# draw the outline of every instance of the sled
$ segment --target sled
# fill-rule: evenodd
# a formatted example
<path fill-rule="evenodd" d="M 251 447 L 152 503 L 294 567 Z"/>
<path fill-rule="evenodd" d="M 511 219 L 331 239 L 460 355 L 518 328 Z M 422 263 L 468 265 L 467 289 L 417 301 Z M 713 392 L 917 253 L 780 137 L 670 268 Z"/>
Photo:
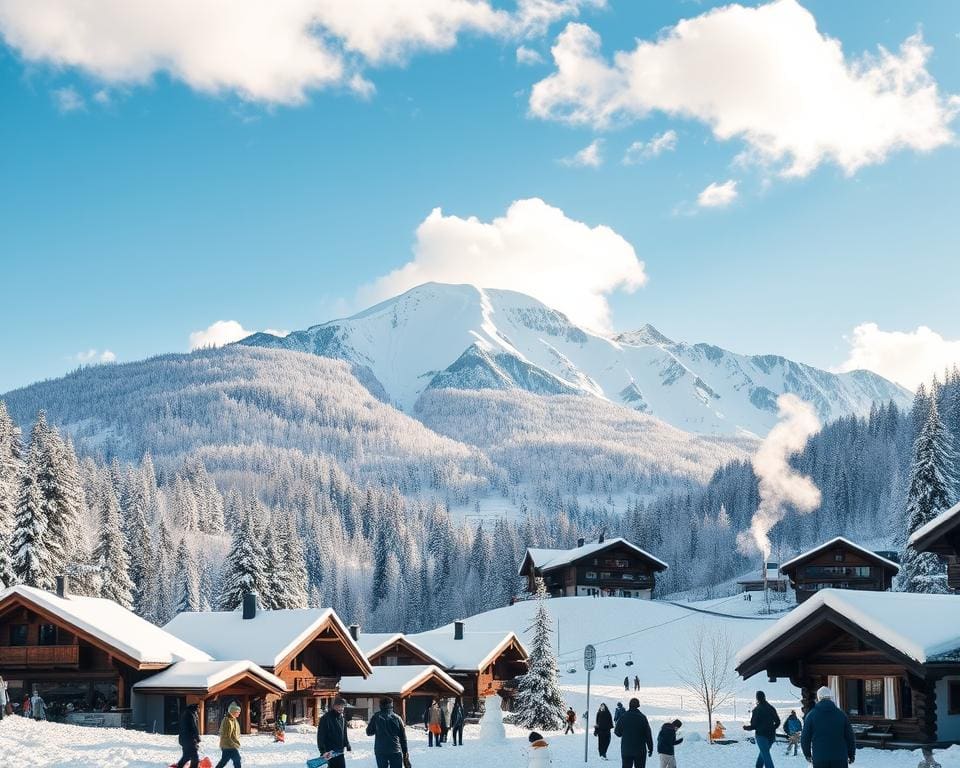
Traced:
<path fill-rule="evenodd" d="M 203 757 L 198 764 L 198 768 L 212 768 L 213 764 L 209 757 Z M 176 763 L 172 763 L 174 764 L 170 764 L 169 768 L 176 768 Z"/>
<path fill-rule="evenodd" d="M 309 759 L 306 762 L 307 768 L 322 768 L 328 764 L 329 760 L 321 756 Z M 345 753 L 341 752 L 335 752 L 331 754 L 331 758 L 341 756 Z"/>

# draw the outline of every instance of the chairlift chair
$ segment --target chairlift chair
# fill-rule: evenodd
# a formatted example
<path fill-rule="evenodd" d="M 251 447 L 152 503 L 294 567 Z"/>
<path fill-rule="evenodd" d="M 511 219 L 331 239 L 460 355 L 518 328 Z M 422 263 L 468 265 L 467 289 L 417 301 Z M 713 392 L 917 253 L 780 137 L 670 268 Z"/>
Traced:
<path fill-rule="evenodd" d="M 577 671 L 578 670 L 574 667 L 572 667 L 567 670 L 567 672 L 570 674 L 575 674 Z"/>

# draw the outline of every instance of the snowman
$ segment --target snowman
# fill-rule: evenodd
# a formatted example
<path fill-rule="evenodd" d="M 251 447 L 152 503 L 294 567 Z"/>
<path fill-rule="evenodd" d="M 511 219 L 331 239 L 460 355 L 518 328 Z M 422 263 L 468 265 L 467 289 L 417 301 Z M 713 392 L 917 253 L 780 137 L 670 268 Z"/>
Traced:
<path fill-rule="evenodd" d="M 500 697 L 496 694 L 491 694 L 484 699 L 484 711 L 479 723 L 480 727 L 480 741 L 488 744 L 505 742 L 506 736 Z"/>

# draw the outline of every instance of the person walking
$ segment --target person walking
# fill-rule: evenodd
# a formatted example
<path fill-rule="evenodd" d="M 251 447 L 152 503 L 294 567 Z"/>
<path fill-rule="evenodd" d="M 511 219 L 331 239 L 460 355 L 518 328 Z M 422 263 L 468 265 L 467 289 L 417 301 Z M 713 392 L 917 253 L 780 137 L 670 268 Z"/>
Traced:
<path fill-rule="evenodd" d="M 441 725 L 441 743 L 446 743 L 448 739 L 450 719 L 451 717 L 450 699 L 444 699 L 439 703 L 443 714 Z"/>
<path fill-rule="evenodd" d="M 629 676 L 625 676 L 623 683 L 624 685 L 624 690 L 629 692 L 630 688 L 630 683 Z"/>
<path fill-rule="evenodd" d="M 780 719 L 775 709 L 767 701 L 764 691 L 756 691 L 756 705 L 751 714 L 751 720 L 749 724 L 743 726 L 744 731 L 754 731 L 755 739 L 758 750 L 758 756 L 756 762 L 756 768 L 775 768 L 771 755 L 770 750 L 776 739 L 776 731 L 780 724 Z"/>
<path fill-rule="evenodd" d="M 228 714 L 222 719 L 219 734 L 219 744 L 221 751 L 221 757 L 215 768 L 224 768 L 228 761 L 232 761 L 233 768 L 241 768 L 240 743 L 240 731 L 238 719 L 241 711 L 240 705 L 234 701 L 228 706 Z"/>
<path fill-rule="evenodd" d="M 639 701 L 636 697 L 629 700 L 629 708 L 622 716 L 615 726 L 614 732 L 621 740 L 621 748 L 622 768 L 645 768 L 646 758 L 653 754 L 653 739 L 649 723 L 646 717 L 639 709 Z"/>
<path fill-rule="evenodd" d="M 407 741 L 404 722 L 394 711 L 393 699 L 385 696 L 380 702 L 380 709 L 370 720 L 366 729 L 367 736 L 374 736 L 374 754 L 378 768 L 403 768 L 404 764 L 409 762 Z"/>
<path fill-rule="evenodd" d="M 450 729 L 452 733 L 453 743 L 454 746 L 463 745 L 463 733 L 465 722 L 465 714 L 461 699 L 458 697 L 455 701 L 452 708 L 450 716 Z"/>
<path fill-rule="evenodd" d="M 833 690 L 823 685 L 817 692 L 817 703 L 806 716 L 802 727 L 801 744 L 803 755 L 816 768 L 844 768 L 855 761 L 856 753 L 855 739 L 850 722 L 846 714 L 838 708 L 833 700 Z"/>
<path fill-rule="evenodd" d="M 566 713 L 566 719 L 565 717 L 566 726 L 564 734 L 571 734 L 575 732 L 574 727 L 576 720 L 576 714 L 572 707 L 569 707 Z"/>
<path fill-rule="evenodd" d="M 346 702 L 342 697 L 336 697 L 333 701 L 331 707 L 319 718 L 317 733 L 317 745 L 320 753 L 328 762 L 328 768 L 345 768 L 345 752 L 351 751 L 346 720 L 344 714 Z"/>
<path fill-rule="evenodd" d="M 663 724 L 657 738 L 657 749 L 659 757 L 660 768 L 676 768 L 675 746 L 683 742 L 683 738 L 677 738 L 677 732 L 682 725 L 682 723 L 678 718 L 670 722 Z"/>
<path fill-rule="evenodd" d="M 616 724 L 626 711 L 623 706 L 622 702 L 618 702 L 613 715 L 614 725 Z"/>
<path fill-rule="evenodd" d="M 41 721 L 46 719 L 46 707 L 45 702 L 36 689 L 30 700 L 31 715 L 34 720 Z"/>
<path fill-rule="evenodd" d="M 798 754 L 802 729 L 802 724 L 795 711 L 791 710 L 790 714 L 784 722 L 784 731 L 788 738 L 786 755 L 790 756 L 792 747 L 794 757 Z"/>
<path fill-rule="evenodd" d="M 548 768 L 551 763 L 548 742 L 536 731 L 530 733 L 528 737 L 529 747 L 529 755 L 528 768 Z"/>
<path fill-rule="evenodd" d="M 31 717 L 31 699 L 29 694 L 25 694 L 22 702 L 21 715 L 28 718 Z"/>
<path fill-rule="evenodd" d="M 431 747 L 441 747 L 441 736 L 443 731 L 446 726 L 445 718 L 445 714 L 439 704 L 438 700 L 434 699 L 430 707 L 428 707 L 424 714 L 424 724 L 428 734 L 428 746 Z"/>
<path fill-rule="evenodd" d="M 178 733 L 178 742 L 181 746 L 182 754 L 180 760 L 176 763 L 176 768 L 185 768 L 189 762 L 189 768 L 198 768 L 199 762 L 198 748 L 201 741 L 198 716 L 198 707 L 196 703 L 188 704 L 180 718 Z"/>
<path fill-rule="evenodd" d="M 601 759 L 607 760 L 607 753 L 611 740 L 611 734 L 614 727 L 614 722 L 613 717 L 605 703 L 601 703 L 595 716 L 595 722 L 594 733 L 598 740 L 598 751 Z"/>
<path fill-rule="evenodd" d="M 639 692 L 640 688 L 640 681 L 639 677 L 635 675 L 634 680 L 634 690 Z"/>

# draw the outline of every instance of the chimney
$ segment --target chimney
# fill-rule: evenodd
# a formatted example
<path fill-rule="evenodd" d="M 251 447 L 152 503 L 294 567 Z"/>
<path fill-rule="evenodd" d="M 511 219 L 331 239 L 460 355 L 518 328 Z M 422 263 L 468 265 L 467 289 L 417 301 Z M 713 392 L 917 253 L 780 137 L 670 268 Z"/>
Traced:
<path fill-rule="evenodd" d="M 257 609 L 257 597 L 256 592 L 245 592 L 243 596 L 242 609 L 242 618 L 245 620 L 251 620 L 256 617 Z"/>
<path fill-rule="evenodd" d="M 68 579 L 66 575 L 61 575 L 56 577 L 56 593 L 58 597 L 64 598 L 68 598 Z"/>
<path fill-rule="evenodd" d="M 604 543 L 605 537 L 605 532 L 606 531 L 602 530 L 599 536 L 599 543 Z"/>
<path fill-rule="evenodd" d="M 464 621 L 454 621 L 454 640 L 463 640 L 464 634 Z"/>
<path fill-rule="evenodd" d="M 577 539 L 577 547 L 583 547 L 585 541 L 582 537 Z"/>
<path fill-rule="evenodd" d="M 358 624 L 350 624 L 349 627 L 349 632 L 351 637 L 355 642 L 359 641 L 360 628 Z"/>

